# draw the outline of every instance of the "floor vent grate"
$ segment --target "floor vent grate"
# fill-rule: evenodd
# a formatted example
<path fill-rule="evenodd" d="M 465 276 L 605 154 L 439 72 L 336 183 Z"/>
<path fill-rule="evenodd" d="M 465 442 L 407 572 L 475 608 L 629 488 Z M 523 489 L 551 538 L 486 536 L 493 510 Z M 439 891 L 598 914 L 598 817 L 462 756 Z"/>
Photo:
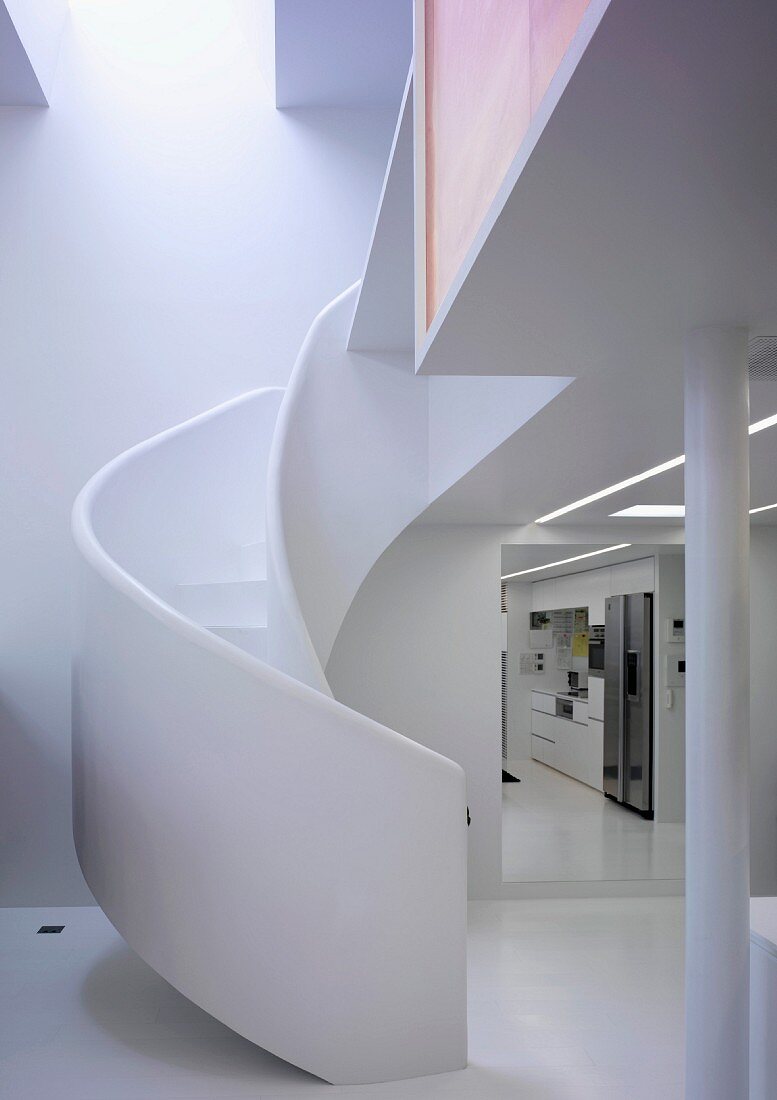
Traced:
<path fill-rule="evenodd" d="M 777 336 L 757 336 L 749 338 L 748 345 L 749 373 L 751 379 L 766 380 L 777 380 Z"/>

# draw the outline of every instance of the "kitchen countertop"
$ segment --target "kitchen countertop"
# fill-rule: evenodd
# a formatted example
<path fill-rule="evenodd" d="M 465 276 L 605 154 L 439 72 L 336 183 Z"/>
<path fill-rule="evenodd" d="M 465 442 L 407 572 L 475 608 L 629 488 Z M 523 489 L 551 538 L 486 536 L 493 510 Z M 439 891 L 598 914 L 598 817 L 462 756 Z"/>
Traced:
<path fill-rule="evenodd" d="M 534 688 L 530 689 L 534 692 L 547 695 L 567 701 L 570 701 L 587 704 L 589 701 L 588 696 L 571 695 L 562 691 L 549 691 L 545 689 Z"/>

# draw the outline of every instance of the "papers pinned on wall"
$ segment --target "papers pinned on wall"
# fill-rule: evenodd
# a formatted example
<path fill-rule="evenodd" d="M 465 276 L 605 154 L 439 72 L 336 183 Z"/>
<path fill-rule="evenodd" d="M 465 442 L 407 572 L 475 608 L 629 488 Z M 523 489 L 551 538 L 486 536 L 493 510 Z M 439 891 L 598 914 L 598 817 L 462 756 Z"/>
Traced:
<path fill-rule="evenodd" d="M 556 650 L 556 660 L 557 668 L 561 671 L 572 671 L 572 651 L 571 646 L 558 646 Z"/>

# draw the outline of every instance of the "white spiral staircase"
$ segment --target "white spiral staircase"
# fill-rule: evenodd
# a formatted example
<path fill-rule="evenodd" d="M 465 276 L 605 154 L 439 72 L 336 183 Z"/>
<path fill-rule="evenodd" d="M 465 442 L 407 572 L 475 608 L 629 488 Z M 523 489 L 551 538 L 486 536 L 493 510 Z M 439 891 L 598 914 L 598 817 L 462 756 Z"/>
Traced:
<path fill-rule="evenodd" d="M 333 700 L 325 672 L 333 644 L 357 591 L 376 561 L 402 530 L 566 385 L 568 379 L 421 377 L 414 372 L 412 82 L 408 77 L 363 279 L 322 311 L 307 335 L 285 392 L 273 388 L 246 394 L 129 450 L 96 474 L 75 502 L 73 525 L 81 571 L 73 678 L 74 833 L 81 866 L 95 897 L 126 940 L 152 967 L 197 1004 L 258 1045 L 333 1083 L 373 1082 L 455 1070 L 466 1063 L 466 797 L 460 766 Z"/>
<path fill-rule="evenodd" d="M 374 561 L 428 500 L 426 470 L 413 471 L 427 441 L 421 433 L 424 386 L 397 356 L 374 361 L 344 350 L 356 295 L 355 287 L 321 314 L 304 345 L 287 391 L 268 389 L 247 394 L 134 447 L 94 475 L 75 503 L 73 523 L 80 573 L 74 672 L 74 831 L 81 867 L 95 897 L 126 940 L 150 965 L 193 1001 L 255 1043 L 333 1083 L 371 1082 L 453 1070 L 466 1062 L 465 952 L 466 822 L 464 775 L 456 764 L 334 701 L 325 681 L 325 661 L 348 606 Z"/>

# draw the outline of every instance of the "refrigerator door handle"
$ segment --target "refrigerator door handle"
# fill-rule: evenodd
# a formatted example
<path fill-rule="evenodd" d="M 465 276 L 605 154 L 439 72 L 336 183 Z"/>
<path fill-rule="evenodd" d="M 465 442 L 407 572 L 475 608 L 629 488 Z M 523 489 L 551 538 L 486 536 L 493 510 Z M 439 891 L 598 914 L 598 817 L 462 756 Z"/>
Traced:
<path fill-rule="evenodd" d="M 625 693 L 626 699 L 630 702 L 639 702 L 641 695 L 641 654 L 639 650 L 626 650 L 625 675 Z"/>
<path fill-rule="evenodd" d="M 619 802 L 624 802 L 626 793 L 625 770 L 626 759 L 625 748 L 625 716 L 624 681 L 625 675 L 624 656 L 626 625 L 626 598 L 622 596 L 618 598 L 619 606 L 619 636 L 618 643 L 621 692 L 619 703 L 618 721 L 619 725 L 618 764 L 618 793 L 617 797 Z"/>

